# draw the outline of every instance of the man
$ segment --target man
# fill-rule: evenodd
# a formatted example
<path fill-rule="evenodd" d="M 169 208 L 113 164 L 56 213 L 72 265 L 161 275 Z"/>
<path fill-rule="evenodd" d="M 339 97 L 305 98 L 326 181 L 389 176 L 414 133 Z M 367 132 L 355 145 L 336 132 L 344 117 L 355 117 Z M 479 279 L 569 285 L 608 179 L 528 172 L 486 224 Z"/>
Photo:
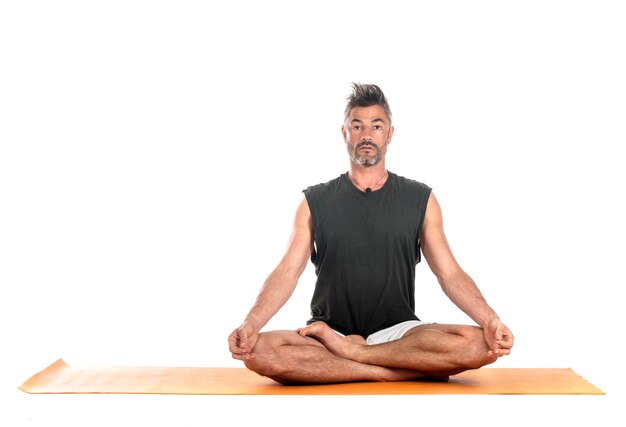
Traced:
<path fill-rule="evenodd" d="M 385 156 L 394 132 L 388 102 L 377 85 L 353 84 L 353 92 L 348 99 L 342 133 L 351 160 L 349 172 L 330 182 L 307 188 L 297 210 L 290 245 L 282 260 L 265 282 L 254 305 L 242 324 L 229 337 L 229 348 L 234 359 L 242 360 L 249 369 L 285 384 L 361 381 L 398 381 L 425 378 L 443 378 L 494 362 L 498 357 L 509 354 L 513 344 L 513 335 L 487 303 L 472 279 L 458 265 L 444 236 L 441 209 L 431 189 L 425 185 L 388 172 L 385 166 Z M 414 312 L 415 267 L 420 260 L 420 249 L 446 295 L 480 326 L 436 324 L 420 321 Z M 310 257 L 316 268 L 317 280 L 311 304 L 312 318 L 306 326 L 294 331 L 259 332 L 290 297 Z"/>

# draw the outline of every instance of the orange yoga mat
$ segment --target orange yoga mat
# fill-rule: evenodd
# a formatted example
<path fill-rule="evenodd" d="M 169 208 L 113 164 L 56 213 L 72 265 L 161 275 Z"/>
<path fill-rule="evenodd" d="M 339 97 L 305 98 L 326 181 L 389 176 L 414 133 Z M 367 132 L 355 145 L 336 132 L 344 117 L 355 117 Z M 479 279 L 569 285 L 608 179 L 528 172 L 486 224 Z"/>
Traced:
<path fill-rule="evenodd" d="M 451 377 L 448 383 L 414 381 L 381 383 L 365 382 L 319 385 L 285 386 L 244 368 L 188 367 L 88 367 L 70 366 L 61 359 L 32 377 L 19 388 L 24 392 L 41 394 L 74 393 L 156 394 L 227 395 L 363 395 L 448 394 L 605 394 L 570 369 L 524 368 L 486 368 L 470 371 Z"/>

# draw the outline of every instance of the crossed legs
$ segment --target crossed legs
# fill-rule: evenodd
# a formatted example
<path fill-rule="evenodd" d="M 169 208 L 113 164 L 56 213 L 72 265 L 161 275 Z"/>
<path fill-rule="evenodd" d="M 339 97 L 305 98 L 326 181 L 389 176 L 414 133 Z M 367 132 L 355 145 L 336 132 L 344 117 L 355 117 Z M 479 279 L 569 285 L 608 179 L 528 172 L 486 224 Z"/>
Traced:
<path fill-rule="evenodd" d="M 495 361 L 498 356 L 489 356 L 482 329 L 477 327 L 461 325 L 421 325 L 410 330 L 399 340 L 381 344 L 367 345 L 364 339 L 358 336 L 339 336 L 324 322 L 316 322 L 297 331 L 277 331 L 261 333 L 253 350 L 255 357 L 245 362 L 249 369 L 285 384 L 306 383 L 329 383 L 359 381 L 400 381 L 424 378 L 443 378 L 470 369 L 475 369 Z"/>

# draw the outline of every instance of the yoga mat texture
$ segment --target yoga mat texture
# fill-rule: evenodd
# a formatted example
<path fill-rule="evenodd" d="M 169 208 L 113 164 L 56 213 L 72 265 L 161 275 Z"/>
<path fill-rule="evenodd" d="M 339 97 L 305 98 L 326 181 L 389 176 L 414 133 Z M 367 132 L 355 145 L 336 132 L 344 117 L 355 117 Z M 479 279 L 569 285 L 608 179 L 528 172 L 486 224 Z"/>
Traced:
<path fill-rule="evenodd" d="M 485 368 L 470 371 L 451 377 L 448 383 L 415 381 L 378 383 L 367 382 L 320 385 L 285 386 L 244 368 L 186 367 L 112 367 L 98 366 L 90 367 L 70 366 L 60 359 L 25 382 L 20 388 L 23 392 L 40 394 L 87 393 L 131 394 L 249 395 L 360 395 L 449 394 L 605 394 L 570 369 L 524 368 Z"/>

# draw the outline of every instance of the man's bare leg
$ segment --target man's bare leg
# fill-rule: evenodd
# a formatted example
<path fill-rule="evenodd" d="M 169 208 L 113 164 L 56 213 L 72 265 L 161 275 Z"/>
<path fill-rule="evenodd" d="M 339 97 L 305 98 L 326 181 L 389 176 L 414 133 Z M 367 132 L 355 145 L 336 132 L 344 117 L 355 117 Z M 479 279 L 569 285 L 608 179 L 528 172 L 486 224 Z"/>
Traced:
<path fill-rule="evenodd" d="M 275 331 L 261 333 L 253 350 L 254 357 L 245 361 L 246 366 L 251 370 L 285 384 L 316 383 L 332 383 L 362 381 L 403 381 L 424 378 L 423 374 L 410 370 L 390 368 L 361 363 L 338 356 L 332 353 L 321 343 L 316 339 L 299 335 L 296 331 Z M 338 339 L 354 345 L 365 345 L 365 339 L 355 336 L 343 337 L 337 334 L 329 328 L 330 333 L 334 334 Z"/>
<path fill-rule="evenodd" d="M 382 366 L 419 372 L 425 375 L 453 375 L 469 369 L 475 369 L 498 360 L 497 356 L 489 355 L 489 349 L 485 341 L 482 329 L 473 326 L 459 325 L 445 325 L 435 324 L 418 326 L 408 331 L 401 339 L 383 344 L 369 345 L 343 340 L 327 325 L 323 322 L 316 322 L 299 330 L 300 335 L 313 337 L 320 341 L 328 350 L 339 357 L 365 364 Z"/>

